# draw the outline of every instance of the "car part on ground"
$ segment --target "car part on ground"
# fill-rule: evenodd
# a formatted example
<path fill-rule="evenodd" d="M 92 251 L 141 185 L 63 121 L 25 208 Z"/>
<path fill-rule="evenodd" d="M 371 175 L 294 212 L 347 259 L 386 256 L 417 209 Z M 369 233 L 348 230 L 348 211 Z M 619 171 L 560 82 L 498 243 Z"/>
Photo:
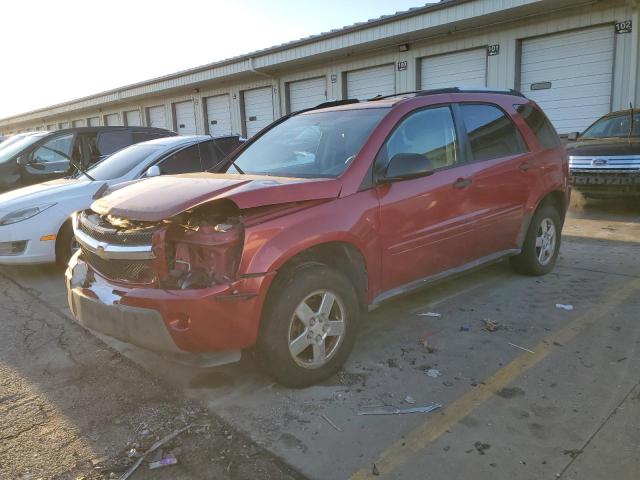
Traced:
<path fill-rule="evenodd" d="M 79 323 L 130 343 L 165 354 L 218 353 L 221 358 L 237 358 L 237 352 L 255 347 L 267 370 L 284 385 L 303 386 L 322 380 L 337 370 L 353 346 L 359 311 L 450 276 L 512 255 L 519 270 L 536 276 L 549 272 L 556 262 L 569 194 L 566 153 L 548 120 L 533 102 L 509 92 L 469 92 L 449 90 L 357 103 L 350 102 L 288 116 L 259 133 L 229 157 L 225 174 L 200 174 L 153 178 L 111 192 L 75 217 L 74 231 L 82 249 L 71 260 L 66 276 L 70 307 Z"/>

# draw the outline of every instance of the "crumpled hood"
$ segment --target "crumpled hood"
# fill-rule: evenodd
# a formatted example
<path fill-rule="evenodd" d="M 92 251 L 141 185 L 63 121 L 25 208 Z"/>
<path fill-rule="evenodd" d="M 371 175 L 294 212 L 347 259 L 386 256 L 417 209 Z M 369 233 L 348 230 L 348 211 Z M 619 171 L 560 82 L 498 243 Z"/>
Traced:
<path fill-rule="evenodd" d="M 640 155 L 640 139 L 633 137 L 629 140 L 628 138 L 588 139 L 579 139 L 577 142 L 566 145 L 568 155 L 583 156 L 613 156 L 636 155 Z"/>
<path fill-rule="evenodd" d="M 338 179 L 312 179 L 290 178 L 253 175 L 196 173 L 182 175 L 153 177 L 117 190 L 95 201 L 91 207 L 96 213 L 141 221 L 158 221 L 169 218 L 207 202 L 224 199 L 231 200 L 239 209 L 294 202 L 338 198 L 342 185 Z"/>
<path fill-rule="evenodd" d="M 71 193 L 76 190 L 81 190 L 87 187 L 92 182 L 73 179 L 60 179 L 28 186 L 0 194 L 0 211 L 12 211 L 19 208 L 23 208 L 49 203 L 56 203 L 60 196 Z"/>

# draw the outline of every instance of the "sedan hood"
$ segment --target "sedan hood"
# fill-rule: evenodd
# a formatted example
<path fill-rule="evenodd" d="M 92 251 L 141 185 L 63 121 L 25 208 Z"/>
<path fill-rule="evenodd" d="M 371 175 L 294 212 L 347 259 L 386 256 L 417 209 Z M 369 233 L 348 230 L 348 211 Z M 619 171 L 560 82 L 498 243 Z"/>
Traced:
<path fill-rule="evenodd" d="M 632 137 L 630 140 L 626 138 L 586 139 L 580 139 L 576 142 L 566 146 L 568 155 L 579 156 L 611 156 L 634 155 L 640 155 L 640 139 Z"/>
<path fill-rule="evenodd" d="M 34 206 L 45 203 L 57 203 L 61 197 L 71 194 L 72 195 L 77 191 L 86 188 L 91 188 L 90 186 L 93 182 L 74 179 L 60 179 L 21 188 L 0 194 L 0 211 L 14 210 L 18 208 Z M 96 187 L 100 184 L 96 181 Z"/>
<path fill-rule="evenodd" d="M 169 218 L 207 202 L 225 199 L 231 201 L 240 209 L 295 202 L 337 198 L 341 190 L 342 184 L 338 179 L 306 179 L 251 175 L 211 174 L 196 173 L 183 175 L 154 177 L 141 181 L 120 189 L 94 202 L 91 208 L 99 214 L 116 216 L 139 221 L 159 221 Z"/>

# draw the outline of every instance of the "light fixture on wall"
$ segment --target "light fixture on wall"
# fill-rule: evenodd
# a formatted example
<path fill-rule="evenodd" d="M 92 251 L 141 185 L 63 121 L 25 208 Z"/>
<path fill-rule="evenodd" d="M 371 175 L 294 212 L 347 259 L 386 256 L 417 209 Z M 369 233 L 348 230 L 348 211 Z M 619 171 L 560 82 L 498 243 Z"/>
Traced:
<path fill-rule="evenodd" d="M 399 47 L 399 51 L 401 52 L 405 52 L 409 50 L 409 44 L 400 44 Z"/>

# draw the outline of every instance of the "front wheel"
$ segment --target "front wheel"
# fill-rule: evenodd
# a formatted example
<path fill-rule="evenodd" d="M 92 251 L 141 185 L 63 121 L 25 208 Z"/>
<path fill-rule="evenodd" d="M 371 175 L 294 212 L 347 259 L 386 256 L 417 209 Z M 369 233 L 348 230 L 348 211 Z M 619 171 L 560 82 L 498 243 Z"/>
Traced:
<path fill-rule="evenodd" d="M 56 240 L 56 263 L 60 266 L 66 266 L 68 263 L 72 255 L 79 249 L 79 245 L 75 237 L 72 226 L 70 222 L 66 222 L 61 228 Z"/>
<path fill-rule="evenodd" d="M 561 232 L 562 224 L 558 210 L 552 205 L 546 204 L 539 207 L 532 219 L 524 241 L 521 254 L 511 258 L 511 263 L 517 271 L 525 274 L 537 276 L 549 273 L 554 267 L 559 253 L 561 238 Z"/>
<path fill-rule="evenodd" d="M 336 372 L 347 358 L 354 345 L 357 328 L 358 304 L 355 291 L 351 284 L 341 273 L 322 264 L 302 264 L 289 272 L 284 272 L 282 277 L 275 280 L 262 320 L 258 345 L 258 353 L 266 370 L 281 384 L 293 387 L 303 387 L 319 382 Z"/>

